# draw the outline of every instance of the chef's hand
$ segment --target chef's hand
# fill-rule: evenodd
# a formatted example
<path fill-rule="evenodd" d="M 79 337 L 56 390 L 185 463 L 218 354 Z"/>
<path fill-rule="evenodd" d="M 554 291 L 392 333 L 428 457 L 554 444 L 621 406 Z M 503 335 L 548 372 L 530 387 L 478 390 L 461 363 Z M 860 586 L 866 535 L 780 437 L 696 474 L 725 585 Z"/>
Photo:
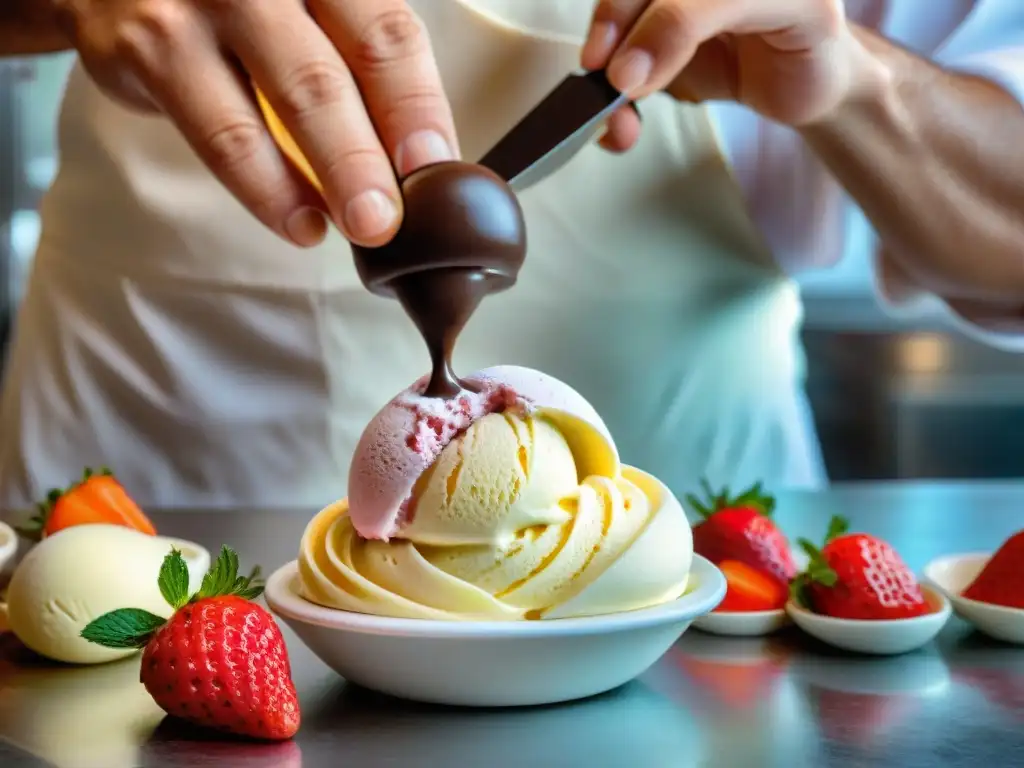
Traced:
<path fill-rule="evenodd" d="M 56 4 L 86 70 L 107 93 L 136 108 L 166 113 L 213 172 L 263 223 L 299 246 L 320 242 L 326 229 L 320 196 L 290 167 L 270 137 L 254 100 L 247 73 L 274 107 L 322 183 L 330 215 L 349 239 L 363 245 L 382 245 L 396 232 L 402 210 L 396 177 L 431 162 L 454 158 L 458 153 L 453 121 L 423 24 L 402 0 L 49 0 Z"/>
<path fill-rule="evenodd" d="M 822 119 L 844 102 L 856 87 L 859 67 L 864 66 L 868 56 L 854 38 L 847 24 L 842 0 L 601 0 L 595 10 L 591 30 L 582 53 L 582 65 L 590 70 L 607 66 L 611 84 L 638 99 L 661 89 L 684 101 L 729 100 L 738 102 L 775 121 L 798 128 Z M 639 117 L 631 110 L 623 110 L 612 117 L 603 144 L 611 150 L 625 150 L 634 144 L 640 133 Z"/>

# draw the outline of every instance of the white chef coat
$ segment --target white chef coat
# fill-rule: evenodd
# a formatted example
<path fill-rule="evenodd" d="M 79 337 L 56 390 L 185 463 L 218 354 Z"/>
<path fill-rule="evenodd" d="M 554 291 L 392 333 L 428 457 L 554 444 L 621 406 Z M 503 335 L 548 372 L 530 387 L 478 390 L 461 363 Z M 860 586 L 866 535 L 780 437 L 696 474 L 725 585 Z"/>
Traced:
<path fill-rule="evenodd" d="M 259 226 L 214 180 L 166 120 L 129 113 L 106 99 L 78 68 L 71 75 L 60 124 L 61 168 L 42 208 L 43 233 L 17 327 L 0 409 L 0 508 L 17 508 L 92 464 L 110 464 L 142 505 L 163 507 L 318 506 L 344 494 L 349 455 L 362 427 L 375 410 L 428 366 L 423 345 L 396 303 L 371 296 L 360 286 L 344 241 L 335 233 L 313 251 L 293 249 Z M 619 158 L 590 146 L 560 172 L 522 195 L 531 249 L 517 287 L 485 302 L 458 344 L 456 366 L 461 372 L 500 362 L 543 368 L 581 390 L 605 417 L 625 459 L 659 475 L 678 493 L 692 489 L 702 474 L 716 483 L 763 479 L 773 486 L 813 487 L 825 479 L 802 387 L 799 294 L 788 272 L 833 263 L 858 239 L 842 226 L 848 201 L 793 133 L 732 106 L 694 107 L 656 96 L 644 103 L 644 131 L 639 147 Z M 467 159 L 477 158 L 575 64 L 592 5 L 589 0 L 411 0 L 431 33 Z M 1021 3 L 992 1 L 914 0 L 850 3 L 849 14 L 909 45 L 1012 86 L 1020 86 Z"/>

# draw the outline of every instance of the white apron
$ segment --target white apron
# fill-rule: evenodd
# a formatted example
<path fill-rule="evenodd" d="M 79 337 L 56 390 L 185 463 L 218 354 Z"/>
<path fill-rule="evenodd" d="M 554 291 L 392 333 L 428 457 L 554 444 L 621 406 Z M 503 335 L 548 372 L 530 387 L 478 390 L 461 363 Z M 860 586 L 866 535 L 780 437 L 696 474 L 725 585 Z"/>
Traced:
<path fill-rule="evenodd" d="M 312 252 L 292 248 L 261 227 L 209 174 L 165 119 L 133 115 L 106 99 L 78 68 L 71 75 L 60 124 L 61 168 L 42 208 L 43 230 L 8 366 L 0 415 L 0 509 L 15 509 L 77 476 L 85 465 L 110 465 L 144 507 L 319 507 L 344 494 L 350 454 L 364 424 L 385 401 L 429 368 L 424 345 L 396 302 L 371 296 L 359 283 L 346 242 L 335 232 Z M 801 389 L 803 364 L 797 336 L 801 312 L 797 287 L 778 267 L 751 223 L 705 109 L 654 96 L 643 105 L 644 129 L 640 145 L 621 158 L 590 146 L 561 171 L 522 195 L 531 248 L 516 288 L 485 301 L 456 348 L 456 371 L 465 372 L 501 362 L 541 368 L 579 389 L 605 417 L 625 460 L 661 476 L 677 493 L 692 490 L 703 474 L 716 483 L 766 480 L 772 487 L 817 485 L 824 477 Z M 467 159 L 477 158 L 575 65 L 592 4 L 589 0 L 412 0 L 431 32 Z"/>

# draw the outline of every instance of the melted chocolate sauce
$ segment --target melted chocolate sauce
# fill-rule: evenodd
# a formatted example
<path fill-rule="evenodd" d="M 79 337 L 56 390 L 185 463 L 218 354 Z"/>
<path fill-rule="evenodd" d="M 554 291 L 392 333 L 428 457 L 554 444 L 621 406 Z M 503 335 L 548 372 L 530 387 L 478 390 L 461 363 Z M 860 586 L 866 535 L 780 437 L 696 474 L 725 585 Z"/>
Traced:
<path fill-rule="evenodd" d="M 407 177 L 402 184 L 405 212 L 402 227 L 390 243 L 378 248 L 354 248 L 355 263 L 362 282 L 374 294 L 397 298 L 424 338 L 432 361 L 432 373 L 425 395 L 451 398 L 467 387 L 454 373 L 450 361 L 458 336 L 484 297 L 513 286 L 527 251 L 523 212 L 514 193 L 502 177 L 482 166 L 458 161 L 424 167 Z"/>

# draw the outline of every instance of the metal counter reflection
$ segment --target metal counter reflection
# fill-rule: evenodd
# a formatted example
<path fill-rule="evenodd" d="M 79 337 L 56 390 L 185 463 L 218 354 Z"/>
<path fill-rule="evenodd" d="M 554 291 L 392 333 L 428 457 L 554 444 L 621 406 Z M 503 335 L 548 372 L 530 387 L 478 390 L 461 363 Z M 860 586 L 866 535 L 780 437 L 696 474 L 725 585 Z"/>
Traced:
<path fill-rule="evenodd" d="M 328 735 L 335 744 L 338 764 L 374 766 L 417 766 L 421 768 L 450 768 L 456 766 L 487 766 L 491 768 L 519 768 L 523 766 L 627 766 L 686 768 L 710 764 L 698 723 L 684 707 L 637 681 L 613 692 L 576 703 L 516 709 L 466 709 L 414 704 L 344 684 L 324 692 L 318 701 L 304 703 L 311 715 L 303 722 L 304 738 L 311 738 L 309 732 Z"/>
<path fill-rule="evenodd" d="M 164 718 L 164 713 L 154 702 L 140 682 L 138 657 L 99 666 L 77 667 L 45 661 L 20 646 L 10 633 L 0 638 L 0 737 L 58 766 L 108 767 L 138 765 L 139 746 Z"/>

